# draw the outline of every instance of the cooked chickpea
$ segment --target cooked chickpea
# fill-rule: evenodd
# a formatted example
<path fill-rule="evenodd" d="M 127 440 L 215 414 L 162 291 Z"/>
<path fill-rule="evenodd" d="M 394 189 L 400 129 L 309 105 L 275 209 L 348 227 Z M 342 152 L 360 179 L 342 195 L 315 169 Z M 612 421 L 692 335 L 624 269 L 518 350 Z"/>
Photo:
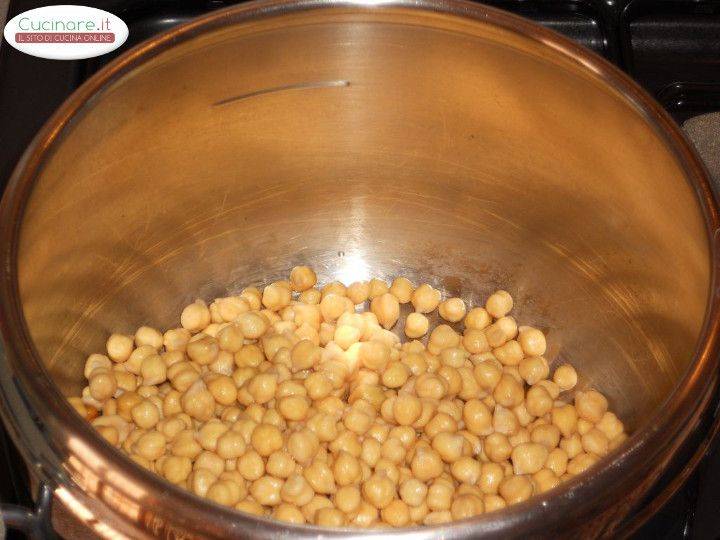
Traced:
<path fill-rule="evenodd" d="M 481 498 L 475 495 L 471 495 L 461 495 L 455 498 L 451 506 L 451 512 L 453 519 L 457 520 L 469 518 L 484 512 L 484 504 Z"/>
<path fill-rule="evenodd" d="M 527 500 L 533 493 L 533 485 L 528 476 L 516 476 L 514 475 L 505 477 L 501 482 L 499 486 L 499 493 L 508 504 L 513 504 Z"/>
<path fill-rule="evenodd" d="M 575 397 L 575 407 L 579 417 L 590 422 L 595 423 L 599 422 L 607 410 L 608 406 L 608 400 L 601 394 L 593 389 L 585 392 L 576 392 Z"/>
<path fill-rule="evenodd" d="M 382 509 L 389 505 L 395 497 L 396 491 L 395 484 L 384 474 L 375 474 L 362 484 L 362 493 L 365 499 L 377 509 Z"/>
<path fill-rule="evenodd" d="M 406 304 L 411 300 L 414 289 L 413 285 L 407 278 L 399 277 L 394 279 L 389 290 L 389 292 L 395 296 L 401 304 Z"/>
<path fill-rule="evenodd" d="M 486 302 L 485 309 L 489 315 L 496 319 L 499 319 L 507 315 L 513 309 L 513 300 L 511 296 L 507 291 L 499 290 L 491 295 Z"/>
<path fill-rule="evenodd" d="M 411 294 L 411 301 L 416 311 L 420 313 L 429 313 L 435 310 L 440 302 L 441 296 L 440 291 L 434 289 L 428 284 L 422 284 Z"/>
<path fill-rule="evenodd" d="M 314 287 L 317 281 L 317 277 L 314 271 L 309 266 L 295 266 L 290 273 L 290 282 L 293 290 L 300 292 L 305 291 Z"/>
<path fill-rule="evenodd" d="M 400 305 L 397 298 L 393 295 L 389 293 L 384 293 L 384 294 L 374 297 L 371 303 L 371 310 L 376 316 L 380 325 L 385 329 L 389 329 L 393 327 L 399 318 L 400 312 Z"/>
<path fill-rule="evenodd" d="M 451 474 L 459 482 L 473 485 L 477 483 L 481 473 L 481 467 L 480 463 L 471 457 L 467 456 L 463 456 L 451 464 Z"/>
<path fill-rule="evenodd" d="M 113 372 L 108 369 L 97 369 L 89 376 L 88 383 L 90 396 L 97 401 L 102 402 L 112 397 L 117 389 L 117 380 Z"/>
<path fill-rule="evenodd" d="M 280 504 L 281 500 L 280 492 L 283 484 L 283 480 L 270 476 L 264 476 L 252 482 L 249 491 L 253 498 L 259 503 L 265 506 L 276 506 Z"/>
<path fill-rule="evenodd" d="M 206 304 L 200 300 L 196 300 L 195 302 L 185 307 L 181 315 L 181 326 L 191 332 L 198 332 L 200 331 L 210 324 L 211 320 L 210 312 Z"/>
<path fill-rule="evenodd" d="M 428 332 L 429 324 L 427 317 L 421 313 L 417 312 L 413 312 L 408 315 L 405 321 L 404 331 L 406 336 L 413 339 L 419 338 L 423 336 Z"/>
<path fill-rule="evenodd" d="M 305 519 L 302 513 L 298 507 L 294 505 L 286 503 L 281 503 L 273 510 L 272 516 L 276 519 L 284 522 L 296 524 L 305 524 Z"/>
<path fill-rule="evenodd" d="M 577 374 L 574 368 L 568 364 L 565 364 L 558 367 L 553 374 L 553 380 L 563 392 L 570 390 L 576 386 L 578 379 Z"/>
<path fill-rule="evenodd" d="M 395 400 L 393 406 L 393 413 L 395 421 L 399 424 L 407 426 L 413 424 L 419 417 L 422 411 L 422 405 L 419 399 L 415 395 L 401 393 Z"/>
<path fill-rule="evenodd" d="M 262 305 L 273 311 L 277 311 L 288 305 L 291 300 L 291 290 L 279 282 L 275 282 L 265 287 L 262 294 Z"/>
<path fill-rule="evenodd" d="M 511 456 L 514 472 L 517 475 L 533 474 L 542 469 L 548 456 L 548 450 L 544 445 L 536 443 L 525 442 L 516 446 L 512 451 Z"/>
<path fill-rule="evenodd" d="M 552 377 L 545 357 L 548 342 L 540 329 L 519 325 L 509 314 L 514 301 L 507 291 L 495 291 L 483 307 L 468 308 L 459 296 L 441 301 L 441 293 L 426 283 L 416 288 L 406 279 L 358 281 L 347 287 L 336 280 L 317 290 L 317 274 L 308 266 L 295 266 L 286 281 L 273 281 L 261 291 L 249 286 L 238 295 L 193 302 L 181 311 L 180 327 L 161 332 L 149 326 L 139 327 L 134 336 L 113 333 L 105 343 L 106 354 L 90 354 L 83 368 L 88 384 L 80 396 L 68 399 L 80 414 L 91 420 L 100 435 L 145 468 L 216 503 L 290 523 L 335 527 L 398 527 L 439 524 L 500 509 L 556 487 L 561 482 L 587 469 L 627 438 L 623 424 L 608 408 L 607 398 L 595 390 L 576 391 L 573 405 L 559 400 L 560 393 L 576 388 L 578 375 L 568 363 L 557 368 Z M 410 302 L 415 310 L 404 321 L 405 343 L 390 331 L 400 317 L 400 305 Z M 462 334 L 446 323 L 430 329 L 427 314 L 437 309 L 443 320 L 464 325 Z M 354 307 L 370 299 L 370 306 L 357 314 Z M 418 339 L 428 334 L 427 345 Z"/>
<path fill-rule="evenodd" d="M 493 397 L 497 403 L 505 407 L 511 408 L 516 406 L 523 402 L 524 396 L 522 385 L 513 377 L 507 374 L 503 374 L 493 391 Z"/>
<path fill-rule="evenodd" d="M 113 362 L 122 363 L 127 361 L 134 348 L 134 344 L 133 337 L 121 334 L 112 334 L 108 339 L 106 343 L 106 349 L 109 357 Z"/>
<path fill-rule="evenodd" d="M 464 301 L 460 298 L 451 298 L 440 303 L 438 307 L 438 314 L 444 319 L 450 322 L 458 322 L 464 318 L 467 311 Z"/>
<path fill-rule="evenodd" d="M 484 451 L 489 460 L 496 463 L 502 462 L 510 458 L 513 448 L 505 435 L 501 433 L 495 432 L 486 437 L 484 444 Z"/>

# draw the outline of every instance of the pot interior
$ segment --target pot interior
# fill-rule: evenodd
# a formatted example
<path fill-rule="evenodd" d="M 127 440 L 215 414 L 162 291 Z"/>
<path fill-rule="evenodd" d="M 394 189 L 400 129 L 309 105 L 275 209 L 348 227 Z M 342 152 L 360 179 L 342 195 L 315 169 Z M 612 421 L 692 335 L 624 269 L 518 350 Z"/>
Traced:
<path fill-rule="evenodd" d="M 232 23 L 178 43 L 115 78 L 80 110 L 55 140 L 38 174 L 21 221 L 18 261 L 19 285 L 27 327 L 51 377 L 67 396 L 81 392 L 84 357 L 102 350 L 110 331 L 131 332 L 144 323 L 164 329 L 178 325 L 181 308 L 197 297 L 207 299 L 286 276 L 294 264 L 313 265 L 324 283 L 403 275 L 417 283 L 428 282 L 477 306 L 497 287 L 512 292 L 517 320 L 547 330 L 550 362 L 572 361 L 581 375 L 581 385 L 598 387 L 632 431 L 657 409 L 692 362 L 708 299 L 710 272 L 708 241 L 700 205 L 668 143 L 641 110 L 589 69 L 536 40 L 488 24 L 401 9 L 373 10 L 335 9 Z"/>

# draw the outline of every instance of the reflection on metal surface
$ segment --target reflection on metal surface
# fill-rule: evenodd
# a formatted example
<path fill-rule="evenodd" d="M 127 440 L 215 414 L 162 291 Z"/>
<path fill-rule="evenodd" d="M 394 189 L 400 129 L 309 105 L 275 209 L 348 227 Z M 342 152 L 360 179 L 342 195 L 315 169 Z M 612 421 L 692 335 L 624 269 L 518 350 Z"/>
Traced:
<path fill-rule="evenodd" d="M 350 86 L 350 82 L 343 80 L 336 80 L 334 81 L 324 81 L 289 84 L 276 87 L 253 91 L 248 93 L 223 99 L 213 103 L 213 106 L 219 106 L 257 96 L 290 90 L 322 88 L 343 87 Z"/>

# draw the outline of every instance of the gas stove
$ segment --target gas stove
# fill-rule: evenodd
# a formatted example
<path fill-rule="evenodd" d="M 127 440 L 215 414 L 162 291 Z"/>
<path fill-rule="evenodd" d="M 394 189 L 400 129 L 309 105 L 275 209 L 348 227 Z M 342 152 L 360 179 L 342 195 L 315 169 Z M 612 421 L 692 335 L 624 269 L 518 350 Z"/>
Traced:
<path fill-rule="evenodd" d="M 679 124 L 706 113 L 720 112 L 720 0 L 490 0 L 485 3 L 523 16 L 568 36 L 617 65 L 651 93 Z M 121 17 L 129 26 L 129 39 L 120 49 L 100 57 L 74 61 L 52 61 L 27 56 L 4 44 L 0 48 L 0 184 L 4 185 L 24 149 L 37 131 L 64 99 L 86 79 L 119 54 L 147 38 L 207 12 L 237 3 L 229 1 L 99 0 L 91 4 Z M 716 442 L 708 455 L 679 491 L 642 526 L 633 533 L 636 538 L 670 539 L 681 538 L 720 538 L 720 481 L 720 442 Z M 6 434 L 0 432 L 0 502 L 31 506 L 30 487 L 21 459 Z M 720 153 L 718 122 L 691 121 L 687 124 L 692 140 L 702 148 L 709 167 L 720 162 L 720 156 L 707 153 Z M 10 0 L 7 15 L 8 19 L 23 11 L 52 3 L 27 0 Z M 17 533 L 10 532 L 8 538 L 18 538 Z M 711 170 L 717 181 L 719 171 Z M 0 0 L 0 21 L 3 6 Z"/>

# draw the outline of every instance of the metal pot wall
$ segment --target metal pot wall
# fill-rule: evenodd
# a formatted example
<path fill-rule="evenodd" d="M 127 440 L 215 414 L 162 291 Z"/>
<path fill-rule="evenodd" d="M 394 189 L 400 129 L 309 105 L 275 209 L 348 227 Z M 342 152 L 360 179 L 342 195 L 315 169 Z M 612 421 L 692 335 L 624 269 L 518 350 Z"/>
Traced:
<path fill-rule="evenodd" d="M 477 301 L 497 286 L 513 292 L 520 320 L 547 329 L 551 361 L 572 360 L 583 376 L 581 384 L 601 389 L 633 434 L 626 443 L 589 472 L 527 502 L 468 521 L 391 533 L 404 538 L 516 537 L 532 535 L 608 535 L 616 533 L 706 415 L 717 384 L 717 212 L 704 171 L 675 125 L 641 89 L 603 60 L 554 33 L 507 14 L 475 4 L 430 0 L 304 1 L 251 3 L 214 13 L 165 33 L 126 53 L 83 85 L 61 108 L 34 141 L 17 168 L 0 207 L 0 302 L 5 353 L 0 366 L 3 415 L 35 475 L 55 489 L 55 503 L 101 535 L 204 537 L 316 536 L 317 529 L 282 525 L 221 508 L 163 482 L 111 448 L 68 405 L 63 397 L 80 393 L 84 356 L 101 349 L 109 331 L 129 331 L 146 322 L 161 327 L 174 324 L 183 305 L 197 296 L 211 297 L 246 284 L 284 276 L 295 263 L 311 263 L 324 278 L 348 281 L 401 274 Z M 385 532 L 335 531 L 342 536 L 387 536 Z"/>

